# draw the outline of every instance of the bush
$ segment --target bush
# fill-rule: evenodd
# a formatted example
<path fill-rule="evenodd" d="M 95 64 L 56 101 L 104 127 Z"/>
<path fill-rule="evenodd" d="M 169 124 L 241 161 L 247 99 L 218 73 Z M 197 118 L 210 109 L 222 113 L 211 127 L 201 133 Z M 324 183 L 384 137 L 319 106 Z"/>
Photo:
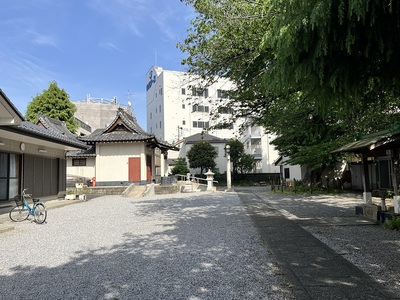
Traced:
<path fill-rule="evenodd" d="M 185 174 L 189 173 L 189 168 L 188 170 L 186 159 L 181 157 L 180 157 L 176 159 L 176 164 L 171 171 L 172 174 L 175 175 L 177 174 L 182 175 L 187 175 Z"/>
<path fill-rule="evenodd" d="M 399 232 L 400 228 L 400 217 L 398 217 L 394 216 L 391 220 L 386 220 L 385 225 L 385 227 L 390 229 L 393 230 L 398 230 Z"/>

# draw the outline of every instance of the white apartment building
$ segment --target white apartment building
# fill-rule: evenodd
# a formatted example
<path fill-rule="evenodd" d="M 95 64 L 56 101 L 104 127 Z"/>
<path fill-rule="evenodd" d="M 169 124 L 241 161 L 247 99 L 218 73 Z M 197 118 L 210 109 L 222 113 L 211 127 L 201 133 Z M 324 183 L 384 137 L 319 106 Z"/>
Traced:
<path fill-rule="evenodd" d="M 209 134 L 223 139 L 235 138 L 239 128 L 240 122 L 230 123 L 231 110 L 223 106 L 227 99 L 226 92 L 232 89 L 232 83 L 227 80 L 221 79 L 211 85 L 205 86 L 200 80 L 192 78 L 189 74 L 184 72 L 164 70 L 163 68 L 152 66 L 146 75 L 146 92 L 147 114 L 147 131 L 154 134 L 158 138 L 173 144 L 183 138 L 205 131 Z M 212 113 L 219 108 L 223 108 L 223 112 L 217 120 L 212 120 Z M 221 122 L 226 123 L 226 129 L 217 129 L 211 130 L 210 127 Z"/>
<path fill-rule="evenodd" d="M 280 167 L 275 165 L 274 163 L 279 157 L 279 153 L 271 143 L 275 136 L 264 132 L 264 128 L 260 126 L 256 126 L 250 127 L 249 125 L 244 131 L 240 139 L 244 146 L 245 153 L 253 155 L 256 161 L 256 165 L 253 173 L 280 173 Z"/>
<path fill-rule="evenodd" d="M 234 107 L 223 106 L 227 103 L 226 93 L 234 88 L 233 83 L 225 79 L 220 79 L 211 85 L 205 86 L 200 80 L 192 78 L 189 74 L 184 72 L 164 70 L 163 68 L 152 66 L 146 75 L 147 131 L 155 134 L 157 138 L 174 144 L 186 137 L 191 137 L 204 131 L 215 137 L 224 139 L 237 138 L 244 144 L 245 152 L 253 155 L 256 161 L 255 173 L 279 173 L 280 168 L 272 163 L 280 156 L 270 141 L 275 137 L 265 133 L 262 127 L 248 127 L 244 132 L 240 132 L 240 126 L 244 123 L 244 119 L 232 124 L 230 120 Z M 210 127 L 221 122 L 227 125 L 227 129 L 210 129 Z M 223 110 L 218 119 L 213 120 L 213 112 L 219 108 Z M 174 158 L 179 153 L 170 151 L 169 158 Z M 185 157 L 186 151 L 180 151 L 178 156 Z M 224 154 L 221 154 L 222 159 Z"/>

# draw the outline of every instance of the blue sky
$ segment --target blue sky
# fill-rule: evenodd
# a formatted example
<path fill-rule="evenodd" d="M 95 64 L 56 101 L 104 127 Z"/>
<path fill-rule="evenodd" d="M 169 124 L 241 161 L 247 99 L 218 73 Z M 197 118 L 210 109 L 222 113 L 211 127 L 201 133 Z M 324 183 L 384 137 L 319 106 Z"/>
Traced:
<path fill-rule="evenodd" d="M 118 102 L 126 105 L 130 101 L 140 125 L 146 130 L 145 73 L 155 64 L 169 70 L 186 70 L 180 63 L 184 55 L 176 48 L 176 44 L 183 41 L 190 26 L 190 19 L 194 17 L 192 8 L 176 0 L 2 0 L 0 14 L 0 87 L 23 115 L 33 97 L 48 87 L 50 81 L 55 80 L 60 88 L 64 88 L 72 100 L 85 99 L 88 93 L 95 98 L 112 98 L 117 95 Z"/>

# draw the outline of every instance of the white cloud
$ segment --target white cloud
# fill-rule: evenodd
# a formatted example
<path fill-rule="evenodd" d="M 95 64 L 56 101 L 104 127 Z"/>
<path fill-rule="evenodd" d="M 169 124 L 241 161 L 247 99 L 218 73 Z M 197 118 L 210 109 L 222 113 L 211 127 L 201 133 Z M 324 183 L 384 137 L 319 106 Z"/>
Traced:
<path fill-rule="evenodd" d="M 28 30 L 28 33 L 31 37 L 32 35 L 32 41 L 37 44 L 41 45 L 50 46 L 57 48 L 57 39 L 53 36 L 44 34 L 40 34 L 32 30 Z"/>
<path fill-rule="evenodd" d="M 88 5 L 92 9 L 106 16 L 111 19 L 116 26 L 124 29 L 128 29 L 132 33 L 137 36 L 142 36 L 143 34 L 140 28 L 140 24 L 152 9 L 151 1 L 139 0 L 119 0 L 115 1 L 103 0 L 90 0 Z"/>
<path fill-rule="evenodd" d="M 24 52 L 18 51 L 9 51 L 8 49 L 0 48 L 0 68 L 8 72 L 0 74 L 0 81 L 4 83 L 11 82 L 17 82 L 20 87 L 26 86 L 33 90 L 42 90 L 52 80 L 56 77 L 54 73 L 45 68 L 45 64 L 35 57 Z"/>
<path fill-rule="evenodd" d="M 186 18 L 193 13 L 193 9 L 185 5 L 178 0 L 174 0 L 173 6 L 168 0 L 116 0 L 112 1 L 106 0 L 90 0 L 89 7 L 99 13 L 108 17 L 113 22 L 115 26 L 119 27 L 124 30 L 127 30 L 137 36 L 142 36 L 149 34 L 148 29 L 152 27 L 152 23 L 156 24 L 158 29 L 167 40 L 172 40 L 176 41 L 183 29 L 176 26 L 182 22 L 187 23 Z"/>
<path fill-rule="evenodd" d="M 105 49 L 110 50 L 121 52 L 123 52 L 119 48 L 118 46 L 111 42 L 101 42 L 97 45 L 100 47 Z"/>

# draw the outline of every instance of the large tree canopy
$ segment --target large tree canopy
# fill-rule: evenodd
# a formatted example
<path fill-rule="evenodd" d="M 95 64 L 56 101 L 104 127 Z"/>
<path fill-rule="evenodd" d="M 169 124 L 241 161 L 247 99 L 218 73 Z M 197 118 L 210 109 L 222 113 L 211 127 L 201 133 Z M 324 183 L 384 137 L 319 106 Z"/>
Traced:
<path fill-rule="evenodd" d="M 271 31 L 265 33 L 260 47 L 268 52 L 272 47 L 274 54 L 274 60 L 268 73 L 268 82 L 275 84 L 278 89 L 284 89 L 288 86 L 300 88 L 305 94 L 320 98 L 319 102 L 325 106 L 338 101 L 343 105 L 357 101 L 366 101 L 365 94 L 371 86 L 377 89 L 399 92 L 400 74 L 400 58 L 398 54 L 400 50 L 400 2 L 391 0 L 373 0 L 369 1 L 351 0 L 322 0 L 292 1 L 272 0 L 269 9 L 276 16 Z"/>
<path fill-rule="evenodd" d="M 187 153 L 190 168 L 200 168 L 200 174 L 203 174 L 203 171 L 209 169 L 213 170 L 215 168 L 216 164 L 215 160 L 218 155 L 217 151 L 214 148 L 209 142 L 201 141 L 192 145 L 192 146 Z"/>
<path fill-rule="evenodd" d="M 330 152 L 336 147 L 353 139 L 355 135 L 379 130 L 399 120 L 400 72 L 400 59 L 398 55 L 400 48 L 400 2 L 391 0 L 362 1 L 358 0 L 310 0 L 298 1 L 276 0 L 181 0 L 189 5 L 193 5 L 197 13 L 187 37 L 178 47 L 188 56 L 181 62 L 188 66 L 190 72 L 211 80 L 219 76 L 227 77 L 235 83 L 236 89 L 231 95 L 231 107 L 235 107 L 236 116 L 249 116 L 258 124 L 262 125 L 269 131 L 278 135 L 274 143 L 281 154 L 290 156 L 292 163 L 308 164 L 314 171 L 334 162 Z"/>
<path fill-rule="evenodd" d="M 42 94 L 37 94 L 27 106 L 26 116 L 25 116 L 27 120 L 33 123 L 37 121 L 38 114 L 41 112 L 47 116 L 61 121 L 65 121 L 68 129 L 73 133 L 75 132 L 78 127 L 78 125 L 74 117 L 76 109 L 75 105 L 69 100 L 69 96 L 64 89 L 60 89 L 55 81 L 51 81 L 47 90 L 43 90 Z"/>

